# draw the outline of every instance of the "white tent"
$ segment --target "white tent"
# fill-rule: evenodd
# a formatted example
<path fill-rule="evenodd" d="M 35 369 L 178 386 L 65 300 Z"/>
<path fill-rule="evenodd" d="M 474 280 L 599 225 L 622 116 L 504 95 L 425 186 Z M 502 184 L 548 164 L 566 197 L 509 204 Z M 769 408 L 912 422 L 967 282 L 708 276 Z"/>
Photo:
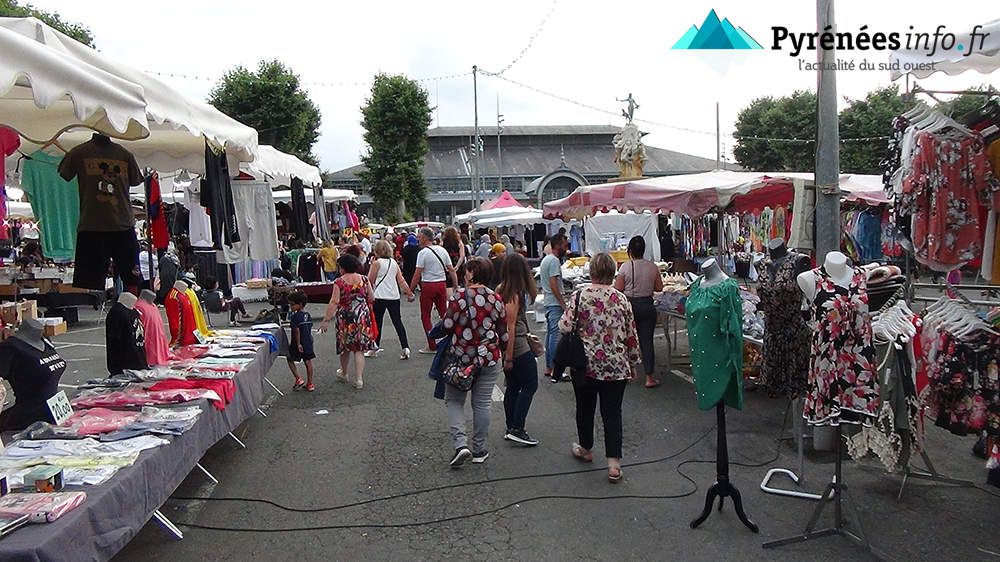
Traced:
<path fill-rule="evenodd" d="M 323 199 L 328 203 L 342 201 L 356 201 L 358 197 L 356 193 L 351 190 L 337 189 L 322 189 Z M 289 203 L 291 200 L 291 190 L 278 190 L 273 192 L 275 202 L 284 202 Z M 304 188 L 305 197 L 310 198 L 314 197 L 313 189 L 309 188 Z"/>
<path fill-rule="evenodd" d="M 480 221 L 486 219 L 492 219 L 520 215 L 529 212 L 533 212 L 537 210 L 532 207 L 502 207 L 485 210 L 477 210 L 462 214 L 456 215 L 454 219 L 455 224 L 474 223 L 478 226 Z"/>
<path fill-rule="evenodd" d="M 200 174 L 204 169 L 204 144 L 206 140 L 214 146 L 225 149 L 230 159 L 231 170 L 235 168 L 235 162 L 251 161 L 257 156 L 257 131 L 229 117 L 206 103 L 190 99 L 160 80 L 105 56 L 97 51 L 78 42 L 34 18 L 0 18 L 0 27 L 45 45 L 69 59 L 77 61 L 84 68 L 95 68 L 138 87 L 142 93 L 146 114 L 149 120 L 150 137 L 141 141 L 123 142 L 123 146 L 134 154 L 141 165 L 167 171 L 184 168 Z M 91 134 L 77 132 L 60 135 L 60 143 L 67 148 L 88 140 Z"/>
<path fill-rule="evenodd" d="M 955 45 L 950 49 L 944 49 L 939 46 L 934 54 L 928 55 L 928 50 L 903 50 L 893 51 L 890 55 L 890 76 L 893 81 L 906 74 L 910 74 L 918 78 L 925 78 L 937 72 L 943 72 L 949 75 L 957 75 L 970 69 L 986 75 L 1000 68 L 1000 18 L 974 27 L 965 32 L 956 34 Z M 958 45 L 962 45 L 962 49 L 958 50 Z"/>
<path fill-rule="evenodd" d="M 95 67 L 81 62 L 72 57 L 6 28 L 0 26 L 0 122 L 14 129 L 22 136 L 43 143 L 57 137 L 69 127 L 83 126 L 117 138 L 128 139 L 141 139 L 149 134 L 142 87 Z"/>
<path fill-rule="evenodd" d="M 499 227 L 517 225 L 530 225 L 547 222 L 542 217 L 542 212 L 534 209 L 527 210 L 522 208 L 520 213 L 510 214 L 488 218 L 478 219 L 474 224 L 476 228 Z"/>
<path fill-rule="evenodd" d="M 258 149 L 258 156 L 251 162 L 240 164 L 240 169 L 260 179 L 267 179 L 272 185 L 289 186 L 292 178 L 297 177 L 307 186 L 318 186 L 323 182 L 318 168 L 305 162 L 294 156 L 280 151 L 269 145 L 260 145 Z"/>

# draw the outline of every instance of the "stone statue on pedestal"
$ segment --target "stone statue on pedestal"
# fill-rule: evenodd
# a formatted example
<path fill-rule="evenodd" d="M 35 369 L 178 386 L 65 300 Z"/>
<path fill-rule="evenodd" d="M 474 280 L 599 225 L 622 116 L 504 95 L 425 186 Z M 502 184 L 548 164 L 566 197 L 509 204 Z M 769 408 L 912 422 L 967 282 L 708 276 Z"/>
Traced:
<path fill-rule="evenodd" d="M 633 122 L 635 108 L 636 110 L 639 106 L 630 92 L 626 98 L 616 100 L 627 102 L 627 106 L 622 111 L 622 115 L 628 120 L 622 130 L 613 137 L 613 145 L 615 149 L 614 160 L 619 169 L 619 179 L 631 179 L 643 177 L 644 163 L 646 159 L 645 148 L 641 140 L 643 134 Z"/>

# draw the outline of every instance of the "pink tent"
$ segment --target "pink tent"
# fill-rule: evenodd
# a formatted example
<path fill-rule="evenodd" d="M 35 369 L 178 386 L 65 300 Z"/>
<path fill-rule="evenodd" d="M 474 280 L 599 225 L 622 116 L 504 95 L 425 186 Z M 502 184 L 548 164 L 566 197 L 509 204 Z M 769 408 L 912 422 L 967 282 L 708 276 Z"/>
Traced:
<path fill-rule="evenodd" d="M 525 207 L 515 199 L 508 191 L 504 190 L 499 197 L 487 201 L 481 204 L 479 210 L 488 210 L 501 208 L 520 207 Z"/>

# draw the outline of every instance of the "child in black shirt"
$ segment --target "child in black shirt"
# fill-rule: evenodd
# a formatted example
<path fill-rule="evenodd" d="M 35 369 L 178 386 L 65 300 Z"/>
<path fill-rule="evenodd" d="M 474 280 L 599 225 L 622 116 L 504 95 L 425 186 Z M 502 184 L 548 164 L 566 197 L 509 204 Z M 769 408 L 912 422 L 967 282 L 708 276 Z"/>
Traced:
<path fill-rule="evenodd" d="M 291 311 L 289 318 L 291 333 L 291 340 L 287 359 L 289 367 L 295 379 L 293 389 L 297 390 L 304 389 L 310 392 L 314 391 L 312 361 L 315 357 L 312 330 L 312 322 L 310 314 L 303 310 L 308 298 L 302 291 L 293 291 L 287 298 Z M 304 383 L 299 376 L 295 364 L 298 360 L 305 363 L 307 379 Z"/>

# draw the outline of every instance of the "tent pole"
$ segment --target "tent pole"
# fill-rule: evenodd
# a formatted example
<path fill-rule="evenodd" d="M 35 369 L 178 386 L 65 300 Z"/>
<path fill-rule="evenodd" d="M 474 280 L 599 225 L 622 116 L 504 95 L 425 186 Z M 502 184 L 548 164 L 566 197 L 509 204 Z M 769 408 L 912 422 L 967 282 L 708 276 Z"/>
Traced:
<path fill-rule="evenodd" d="M 817 128 L 815 172 L 815 184 L 817 188 L 815 213 L 816 243 L 816 259 L 821 261 L 828 252 L 840 250 L 840 223 L 839 170 L 839 133 L 837 99 L 836 72 L 832 69 L 835 64 L 836 50 L 819 49 L 818 54 L 819 68 L 817 78 L 818 84 L 817 107 Z M 817 0 L 817 29 L 821 33 L 830 25 L 836 31 L 834 12 L 834 0 Z"/>

